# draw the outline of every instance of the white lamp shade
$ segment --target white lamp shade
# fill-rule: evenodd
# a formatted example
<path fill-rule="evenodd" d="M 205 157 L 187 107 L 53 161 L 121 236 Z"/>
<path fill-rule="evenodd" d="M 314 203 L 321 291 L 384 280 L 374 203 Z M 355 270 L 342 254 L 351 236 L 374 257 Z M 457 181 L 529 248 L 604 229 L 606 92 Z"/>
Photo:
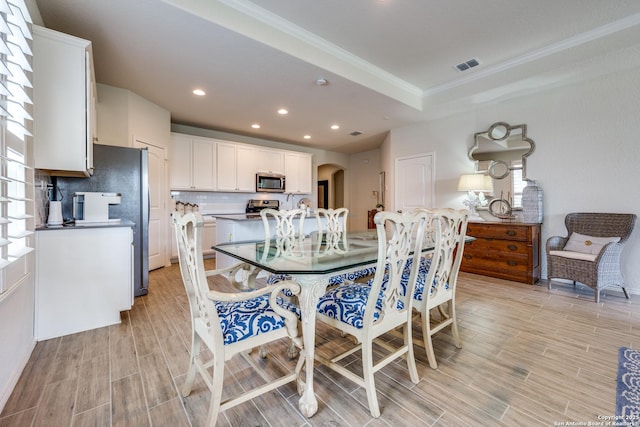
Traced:
<path fill-rule="evenodd" d="M 493 185 L 491 177 L 487 175 L 477 174 L 462 174 L 460 178 L 458 185 L 458 191 L 472 191 L 493 192 Z"/>

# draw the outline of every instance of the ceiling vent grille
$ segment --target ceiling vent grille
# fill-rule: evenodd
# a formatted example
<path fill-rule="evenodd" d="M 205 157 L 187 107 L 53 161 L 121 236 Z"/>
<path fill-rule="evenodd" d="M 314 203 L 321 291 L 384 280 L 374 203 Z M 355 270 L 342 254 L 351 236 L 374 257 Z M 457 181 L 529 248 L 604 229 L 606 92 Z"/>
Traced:
<path fill-rule="evenodd" d="M 479 65 L 480 63 L 478 59 L 477 58 L 473 58 L 469 60 L 461 63 L 454 66 L 457 71 L 462 72 L 470 69 Z"/>

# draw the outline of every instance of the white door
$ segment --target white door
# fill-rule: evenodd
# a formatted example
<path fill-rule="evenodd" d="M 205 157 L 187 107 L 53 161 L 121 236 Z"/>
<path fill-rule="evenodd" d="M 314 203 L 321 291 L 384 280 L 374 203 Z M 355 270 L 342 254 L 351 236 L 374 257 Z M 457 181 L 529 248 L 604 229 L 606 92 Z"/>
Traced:
<path fill-rule="evenodd" d="M 421 207 L 432 208 L 434 203 L 434 174 L 434 154 L 430 153 L 407 157 L 397 158 L 395 166 L 396 174 L 395 180 L 396 182 L 396 209 L 400 211 L 408 211 Z"/>
<path fill-rule="evenodd" d="M 134 145 L 137 148 L 147 148 L 148 154 L 149 204 L 148 246 L 149 266 L 149 270 L 153 270 L 165 266 L 165 250 L 166 220 L 167 216 L 165 198 L 165 185 L 166 179 L 165 152 L 164 148 L 158 147 L 139 140 L 135 138 Z"/>

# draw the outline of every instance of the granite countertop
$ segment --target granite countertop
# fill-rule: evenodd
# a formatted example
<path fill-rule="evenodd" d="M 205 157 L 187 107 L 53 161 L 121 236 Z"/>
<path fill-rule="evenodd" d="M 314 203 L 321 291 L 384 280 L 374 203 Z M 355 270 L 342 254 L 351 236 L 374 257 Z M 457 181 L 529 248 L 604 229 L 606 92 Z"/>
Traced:
<path fill-rule="evenodd" d="M 132 221 L 123 219 L 117 222 L 94 222 L 78 224 L 74 222 L 66 223 L 62 226 L 50 226 L 44 225 L 36 228 L 36 231 L 60 230 L 81 229 L 96 228 L 119 227 L 132 227 L 136 224 Z"/>
<path fill-rule="evenodd" d="M 213 214 L 212 216 L 218 220 L 223 219 L 223 220 L 246 221 L 261 221 L 262 219 L 259 213 L 238 213 L 234 214 Z"/>
<path fill-rule="evenodd" d="M 260 213 L 239 213 L 235 214 L 210 214 L 214 217 L 219 220 L 247 221 L 261 221 L 262 219 Z M 316 217 L 316 213 L 306 214 L 305 219 L 312 218 Z M 270 218 L 271 221 L 274 218 Z"/>

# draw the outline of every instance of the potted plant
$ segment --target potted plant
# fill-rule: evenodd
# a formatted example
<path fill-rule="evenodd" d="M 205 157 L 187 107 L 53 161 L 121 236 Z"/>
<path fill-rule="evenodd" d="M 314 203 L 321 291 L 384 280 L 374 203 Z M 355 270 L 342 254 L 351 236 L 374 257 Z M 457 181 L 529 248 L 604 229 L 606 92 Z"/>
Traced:
<path fill-rule="evenodd" d="M 377 211 L 381 211 L 385 209 L 384 208 L 383 204 L 379 203 L 377 204 L 376 205 L 376 209 Z"/>

